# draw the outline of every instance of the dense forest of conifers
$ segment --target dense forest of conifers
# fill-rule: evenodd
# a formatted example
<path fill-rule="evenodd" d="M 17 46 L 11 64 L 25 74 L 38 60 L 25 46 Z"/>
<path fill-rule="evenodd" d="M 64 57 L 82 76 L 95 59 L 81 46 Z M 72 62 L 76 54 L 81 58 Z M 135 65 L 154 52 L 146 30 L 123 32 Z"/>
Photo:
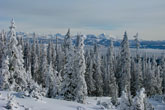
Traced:
<path fill-rule="evenodd" d="M 0 36 L 0 90 L 7 90 L 22 91 L 27 92 L 33 96 L 36 96 L 36 94 L 44 95 L 48 97 L 55 98 L 62 98 L 66 100 L 75 100 L 78 102 L 83 103 L 86 96 L 108 96 L 112 97 L 112 101 L 115 103 L 117 99 L 122 93 L 124 91 L 130 95 L 135 96 L 137 91 L 140 91 L 141 88 L 145 88 L 147 96 L 151 96 L 157 94 L 165 94 L 165 56 L 163 55 L 159 59 L 154 56 L 150 57 L 146 56 L 141 56 L 139 53 L 139 48 L 140 44 L 138 39 L 139 38 L 135 37 L 136 53 L 135 57 L 130 55 L 130 51 L 128 39 L 127 32 L 125 32 L 120 47 L 118 54 L 114 54 L 114 48 L 112 39 L 110 45 L 107 50 L 106 54 L 101 54 L 99 50 L 99 45 L 95 44 L 94 46 L 89 49 L 84 50 L 84 35 L 77 35 L 76 43 L 74 45 L 71 40 L 70 29 L 67 33 L 62 44 L 58 44 L 58 41 L 55 43 L 49 40 L 49 44 L 39 43 L 36 35 L 34 32 L 33 39 L 33 43 L 28 40 L 24 40 L 22 36 L 16 36 L 15 28 L 15 24 L 12 19 L 10 29 L 9 31 L 1 31 Z"/>

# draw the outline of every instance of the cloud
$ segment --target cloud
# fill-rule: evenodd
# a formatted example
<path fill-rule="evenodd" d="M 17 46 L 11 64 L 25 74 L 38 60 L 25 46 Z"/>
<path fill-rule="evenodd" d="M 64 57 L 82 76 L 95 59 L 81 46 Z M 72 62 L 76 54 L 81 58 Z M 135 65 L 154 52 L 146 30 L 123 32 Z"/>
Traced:
<path fill-rule="evenodd" d="M 4 28 L 8 28 L 11 17 L 14 17 L 16 22 L 18 32 L 19 31 L 29 31 L 33 32 L 35 31 L 43 33 L 54 33 L 58 32 L 62 33 L 66 32 L 67 28 L 71 28 L 74 34 L 78 33 L 75 31 L 81 32 L 85 34 L 91 33 L 96 34 L 103 33 L 111 34 L 122 37 L 123 33 L 126 29 L 131 36 L 137 32 L 144 37 L 142 39 L 154 39 L 152 40 L 160 39 L 164 39 L 165 31 L 164 33 L 165 25 L 164 21 L 165 17 L 164 9 L 165 11 L 165 1 L 163 0 L 104 0 L 0 0 L 0 29 Z"/>

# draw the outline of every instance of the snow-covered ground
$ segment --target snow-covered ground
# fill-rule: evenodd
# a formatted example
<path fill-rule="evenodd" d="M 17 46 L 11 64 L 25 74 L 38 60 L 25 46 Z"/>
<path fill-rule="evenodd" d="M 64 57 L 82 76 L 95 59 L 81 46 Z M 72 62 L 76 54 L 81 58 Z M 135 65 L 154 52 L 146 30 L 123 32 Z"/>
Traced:
<path fill-rule="evenodd" d="M 79 109 L 76 108 L 81 108 L 80 110 L 97 110 L 100 109 L 100 106 L 95 104 L 98 102 L 96 101 L 100 99 L 98 98 L 88 98 L 86 102 L 88 103 L 84 104 L 80 104 L 76 102 L 67 101 L 55 99 L 46 98 L 42 98 L 42 100 L 39 99 L 39 100 L 33 98 L 25 97 L 24 98 L 20 97 L 19 93 L 12 92 L 12 93 L 10 92 L 12 95 L 13 93 L 15 97 L 14 99 L 18 106 L 18 109 L 14 109 L 17 110 L 79 110 Z M 0 99 L 0 110 L 6 110 L 5 107 L 6 106 L 8 102 L 7 95 L 9 92 L 8 92 L 0 91 L 1 94 Z M 104 100 L 106 99 L 105 97 Z"/>
<path fill-rule="evenodd" d="M 161 103 L 157 101 L 149 99 L 149 102 L 154 106 L 155 110 L 165 110 L 165 103 Z"/>
<path fill-rule="evenodd" d="M 108 101 L 111 99 L 108 97 L 91 97 L 87 98 L 86 103 L 87 104 L 80 104 L 75 102 L 60 100 L 56 99 L 44 98 L 38 100 L 33 98 L 28 97 L 24 97 L 24 99 L 20 94 L 20 93 L 1 91 L 0 92 L 0 110 L 6 110 L 6 108 L 5 108 L 8 102 L 8 98 L 7 98 L 9 93 L 15 96 L 14 100 L 12 104 L 14 104 L 17 108 L 11 110 L 103 110 L 101 106 L 97 105 L 98 100 L 104 101 Z M 165 104 L 150 99 L 149 101 L 155 108 L 155 110 L 165 110 Z M 110 110 L 114 110 L 116 109 L 112 109 Z"/>

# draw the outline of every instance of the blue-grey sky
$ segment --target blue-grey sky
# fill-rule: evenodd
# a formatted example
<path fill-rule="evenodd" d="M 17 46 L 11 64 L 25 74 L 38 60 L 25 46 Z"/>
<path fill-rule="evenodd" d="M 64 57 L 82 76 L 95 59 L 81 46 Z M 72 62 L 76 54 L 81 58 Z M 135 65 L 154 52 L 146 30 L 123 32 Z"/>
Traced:
<path fill-rule="evenodd" d="M 82 33 L 83 34 L 97 34 L 104 33 L 108 35 L 113 35 L 121 38 L 126 29 L 130 38 L 139 31 L 139 36 L 141 39 L 158 40 L 165 40 L 165 0 L 0 0 L 0 29 L 8 29 L 12 17 L 14 18 L 17 26 L 17 31 L 31 32 L 46 33 L 60 33 L 64 34 L 67 30 L 67 28 L 71 28 L 72 34 Z"/>

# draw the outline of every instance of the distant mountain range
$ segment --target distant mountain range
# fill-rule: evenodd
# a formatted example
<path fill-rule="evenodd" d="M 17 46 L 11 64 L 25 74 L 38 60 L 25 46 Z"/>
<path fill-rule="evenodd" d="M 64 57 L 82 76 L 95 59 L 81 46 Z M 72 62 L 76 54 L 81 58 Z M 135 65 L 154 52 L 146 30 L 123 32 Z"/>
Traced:
<path fill-rule="evenodd" d="M 123 39 L 116 39 L 113 37 L 107 36 L 109 35 L 101 34 L 97 36 L 93 34 L 89 34 L 85 36 L 85 39 L 84 44 L 87 45 L 93 45 L 97 43 L 98 44 L 103 46 L 107 46 L 106 47 L 110 45 L 110 40 L 111 38 L 114 42 L 114 46 L 120 46 L 121 40 Z M 150 40 L 152 41 L 146 40 L 140 40 L 140 44 L 141 44 L 140 48 L 144 48 L 161 49 L 165 49 L 165 40 L 161 40 L 160 42 L 160 40 L 154 41 Z M 56 36 L 58 40 L 58 43 L 62 43 L 65 36 L 66 35 L 63 35 L 59 33 L 55 34 L 43 35 L 36 35 L 36 36 L 40 42 L 44 43 L 48 43 L 50 40 L 51 39 L 55 44 L 56 40 Z M 31 42 L 33 39 L 33 34 L 31 33 L 28 34 L 23 32 L 17 32 L 17 35 L 23 36 L 24 39 L 29 39 Z M 130 48 L 135 48 L 135 41 L 133 40 L 129 40 L 130 44 Z M 76 36 L 74 36 L 72 38 L 74 44 L 76 41 Z"/>

